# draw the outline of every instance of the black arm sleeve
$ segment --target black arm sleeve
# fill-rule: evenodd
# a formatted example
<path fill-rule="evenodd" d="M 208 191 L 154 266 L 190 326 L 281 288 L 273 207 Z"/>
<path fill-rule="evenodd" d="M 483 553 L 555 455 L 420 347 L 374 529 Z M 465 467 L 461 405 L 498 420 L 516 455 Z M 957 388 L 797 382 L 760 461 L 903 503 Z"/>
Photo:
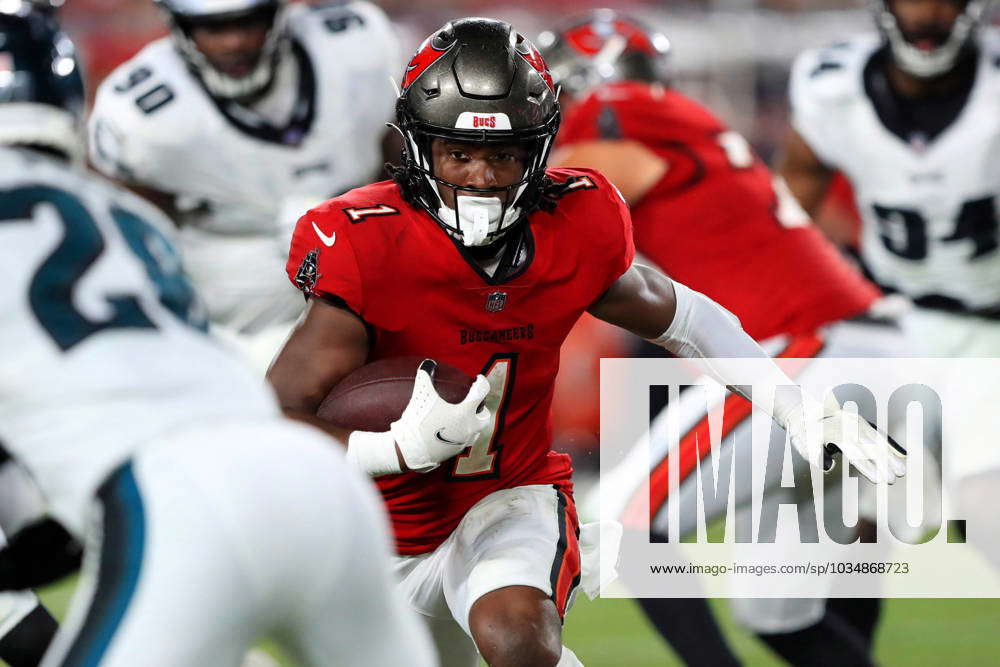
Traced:
<path fill-rule="evenodd" d="M 0 590 L 21 590 L 42 586 L 53 582 L 78 570 L 82 559 L 82 547 L 59 523 L 49 517 L 26 526 L 11 537 L 8 544 L 0 550 Z"/>

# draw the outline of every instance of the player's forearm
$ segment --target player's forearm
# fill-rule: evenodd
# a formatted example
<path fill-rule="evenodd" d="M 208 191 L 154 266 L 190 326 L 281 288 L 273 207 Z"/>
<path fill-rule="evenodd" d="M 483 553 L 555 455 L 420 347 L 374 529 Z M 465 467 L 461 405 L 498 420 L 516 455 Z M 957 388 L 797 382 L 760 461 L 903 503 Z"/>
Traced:
<path fill-rule="evenodd" d="M 674 281 L 676 311 L 671 324 L 658 337 L 648 339 L 680 357 L 694 360 L 705 373 L 749 400 L 752 395 L 745 383 L 752 378 L 752 383 L 769 387 L 795 384 L 744 330 L 735 315 L 705 296 Z M 802 402 L 799 393 L 773 395 L 766 390 L 754 400 L 754 404 L 771 414 L 779 424 L 784 425 L 792 411 L 797 410 Z M 760 359 L 766 362 L 747 367 L 744 359 Z M 754 376 L 748 379 L 747 370 L 752 370 Z"/>
<path fill-rule="evenodd" d="M 370 433 L 339 427 L 309 412 L 287 408 L 283 408 L 284 415 L 288 418 L 314 426 L 331 436 L 347 450 L 347 455 L 352 464 L 363 472 L 372 476 L 378 476 L 386 474 L 396 474 L 410 470 L 407 466 L 398 446 L 390 433 Z"/>
<path fill-rule="evenodd" d="M 792 194 L 807 213 L 815 220 L 829 187 L 835 172 L 821 161 L 801 136 L 795 130 L 790 130 L 786 136 L 785 143 L 776 163 L 776 172 L 784 180 Z"/>
<path fill-rule="evenodd" d="M 313 413 L 291 408 L 283 408 L 284 415 L 288 418 L 305 423 L 320 429 L 335 439 L 345 448 L 352 431 L 349 429 L 342 428 L 320 418 Z"/>
<path fill-rule="evenodd" d="M 369 433 L 340 427 L 315 415 L 314 413 L 291 408 L 282 408 L 286 417 L 316 427 L 332 437 L 345 448 L 347 457 L 356 468 L 372 476 L 401 473 L 409 470 L 397 445 L 390 433 Z"/>
<path fill-rule="evenodd" d="M 294 418 L 298 415 L 307 416 L 315 416 L 317 410 L 328 392 L 327 384 L 316 381 L 310 382 L 300 374 L 295 372 L 295 366 L 279 357 L 268 370 L 266 377 L 277 395 L 278 401 L 283 411 Z"/>
<path fill-rule="evenodd" d="M 317 299 L 309 299 L 304 316 L 297 324 L 267 372 L 267 379 L 275 391 L 282 409 L 314 415 L 322 402 L 333 388 L 345 377 L 365 363 L 368 353 L 368 337 L 363 325 L 355 315 Z"/>
<path fill-rule="evenodd" d="M 747 398 L 751 394 L 741 385 L 747 382 L 745 359 L 763 359 L 766 363 L 754 365 L 752 383 L 773 386 L 794 384 L 743 329 L 735 316 L 707 297 L 673 281 L 655 269 L 634 264 L 590 310 L 591 314 L 662 346 L 678 356 L 691 359 L 708 375 Z M 778 405 L 771 404 L 773 392 L 766 391 L 754 402 L 784 425 L 790 412 L 798 408 L 801 401 L 785 395 L 776 398 Z"/>

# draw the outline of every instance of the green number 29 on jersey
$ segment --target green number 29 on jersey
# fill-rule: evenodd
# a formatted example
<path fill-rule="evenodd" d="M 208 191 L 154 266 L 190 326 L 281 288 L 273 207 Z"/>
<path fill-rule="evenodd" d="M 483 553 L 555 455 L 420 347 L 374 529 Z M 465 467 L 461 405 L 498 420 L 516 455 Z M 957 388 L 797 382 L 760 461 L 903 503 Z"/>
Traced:
<path fill-rule="evenodd" d="M 63 352 L 67 351 L 92 335 L 110 329 L 156 329 L 154 321 L 144 309 L 139 294 L 124 289 L 104 295 L 110 314 L 102 319 L 93 318 L 80 311 L 74 303 L 74 295 L 79 283 L 107 249 L 107 240 L 94 215 L 78 197 L 64 190 L 47 186 L 34 185 L 0 191 L 0 223 L 40 223 L 43 218 L 58 220 L 63 232 L 61 240 L 37 269 L 29 285 L 29 303 L 40 324 Z M 183 321 L 201 330 L 207 330 L 207 324 L 197 304 L 193 290 L 180 269 L 180 263 L 172 244 L 156 227 L 130 211 L 111 205 L 108 211 L 96 213 L 107 215 L 119 230 L 132 254 L 141 261 L 162 305 Z"/>

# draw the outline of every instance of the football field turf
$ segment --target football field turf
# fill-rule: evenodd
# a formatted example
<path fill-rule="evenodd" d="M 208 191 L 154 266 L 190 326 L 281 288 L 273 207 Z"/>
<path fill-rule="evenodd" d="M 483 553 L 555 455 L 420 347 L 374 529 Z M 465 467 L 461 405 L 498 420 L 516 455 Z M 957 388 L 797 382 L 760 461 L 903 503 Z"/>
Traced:
<path fill-rule="evenodd" d="M 885 601 L 881 625 L 877 634 L 876 658 L 884 666 L 923 666 L 995 664 L 1000 635 L 1000 599 L 893 599 Z M 592 602 L 581 595 L 565 622 L 565 641 L 587 667 L 670 667 L 682 664 L 665 647 L 632 600 L 602 599 Z M 724 602 L 714 601 L 714 608 L 721 613 L 726 633 L 740 658 L 749 666 L 774 666 L 783 664 L 772 657 L 764 646 L 746 633 L 734 627 L 728 616 Z M 43 590 L 42 598 L 58 616 L 62 617 L 74 582 L 69 581 Z"/>
<path fill-rule="evenodd" d="M 1000 624 L 1000 600 L 934 599 L 885 600 L 881 625 L 877 633 L 876 656 L 878 663 L 885 666 L 905 665 L 924 666 L 995 664 Z M 595 602 L 579 601 L 566 620 L 565 643 L 573 649 L 587 667 L 610 667 L 614 665 L 633 667 L 658 667 L 682 665 L 666 648 L 632 600 L 601 599 Z M 713 601 L 714 610 L 722 612 L 723 625 L 734 649 L 746 665 L 775 666 L 785 664 L 774 658 L 762 644 L 744 631 L 736 629 L 729 619 L 724 601 Z"/>

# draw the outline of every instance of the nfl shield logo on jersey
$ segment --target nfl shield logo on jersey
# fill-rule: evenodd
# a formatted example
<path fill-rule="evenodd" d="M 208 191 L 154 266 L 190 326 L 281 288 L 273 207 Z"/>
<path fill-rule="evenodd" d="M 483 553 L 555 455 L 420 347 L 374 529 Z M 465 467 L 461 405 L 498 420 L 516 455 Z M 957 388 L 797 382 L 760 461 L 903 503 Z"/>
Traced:
<path fill-rule="evenodd" d="M 497 291 L 489 294 L 486 301 L 485 308 L 488 312 L 499 312 L 505 307 L 507 299 L 507 294 L 501 291 Z"/>

